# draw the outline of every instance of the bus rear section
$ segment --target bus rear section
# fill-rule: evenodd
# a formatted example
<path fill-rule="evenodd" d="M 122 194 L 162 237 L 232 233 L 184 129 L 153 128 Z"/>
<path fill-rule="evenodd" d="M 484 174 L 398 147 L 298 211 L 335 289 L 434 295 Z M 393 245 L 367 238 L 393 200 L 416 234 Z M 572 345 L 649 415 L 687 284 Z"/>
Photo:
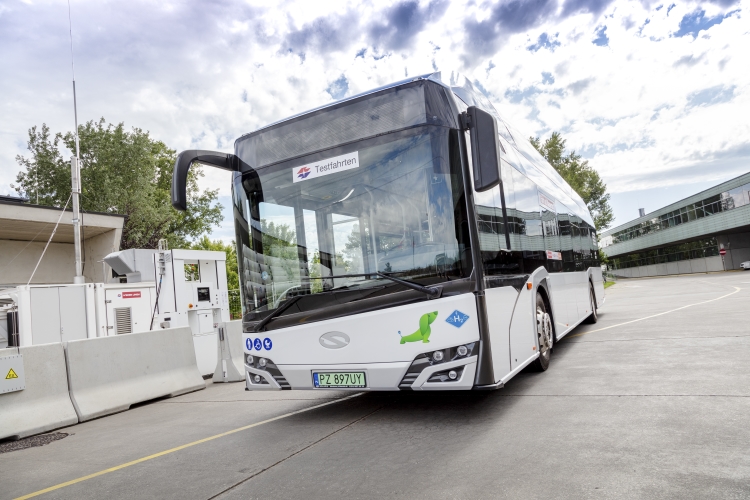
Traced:
<path fill-rule="evenodd" d="M 184 185 L 193 161 L 233 171 L 233 205 L 243 311 L 243 343 L 247 390 L 309 389 L 314 390 L 462 390 L 499 388 L 528 364 L 545 371 L 555 342 L 586 318 L 596 318 L 595 310 L 603 302 L 603 288 L 595 251 L 596 237 L 588 211 L 580 198 L 520 135 L 510 129 L 486 98 L 460 76 L 446 80 L 436 73 L 402 82 L 287 119 L 237 139 L 234 154 L 187 150 L 178 156 L 173 179 L 173 205 L 182 210 L 187 204 Z"/>

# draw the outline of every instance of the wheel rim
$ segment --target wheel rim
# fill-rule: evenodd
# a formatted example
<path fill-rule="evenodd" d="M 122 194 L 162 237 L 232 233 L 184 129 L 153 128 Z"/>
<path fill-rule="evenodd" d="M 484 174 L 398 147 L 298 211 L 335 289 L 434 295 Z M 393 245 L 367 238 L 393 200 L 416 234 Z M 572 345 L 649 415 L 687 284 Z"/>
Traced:
<path fill-rule="evenodd" d="M 550 315 L 541 307 L 537 307 L 537 326 L 540 355 L 545 358 L 549 358 L 553 343 L 552 327 Z"/>

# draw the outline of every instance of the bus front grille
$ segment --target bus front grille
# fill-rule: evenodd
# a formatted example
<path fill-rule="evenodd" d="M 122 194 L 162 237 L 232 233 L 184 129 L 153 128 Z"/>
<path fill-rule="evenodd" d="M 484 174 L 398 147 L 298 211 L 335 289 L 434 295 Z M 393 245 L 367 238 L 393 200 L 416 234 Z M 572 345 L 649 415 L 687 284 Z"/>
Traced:
<path fill-rule="evenodd" d="M 291 386 L 275 364 L 269 360 L 265 370 L 273 376 L 274 380 L 278 383 L 282 390 L 290 390 Z"/>
<path fill-rule="evenodd" d="M 402 380 L 399 385 L 399 390 L 407 390 L 411 389 L 412 384 L 415 382 L 419 375 L 419 373 L 407 373 Z"/>

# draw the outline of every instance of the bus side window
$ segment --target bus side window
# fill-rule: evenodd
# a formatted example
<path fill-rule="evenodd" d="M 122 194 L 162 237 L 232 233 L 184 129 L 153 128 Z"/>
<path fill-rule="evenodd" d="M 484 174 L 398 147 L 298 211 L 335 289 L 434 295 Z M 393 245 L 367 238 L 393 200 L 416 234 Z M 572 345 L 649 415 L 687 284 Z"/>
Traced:
<path fill-rule="evenodd" d="M 523 228 L 518 237 L 519 249 L 522 253 L 524 273 L 531 273 L 537 268 L 545 265 L 545 247 L 539 198 L 539 192 L 535 183 L 516 170 L 512 169 L 515 197 L 515 215 L 522 222 Z"/>
<path fill-rule="evenodd" d="M 575 271 L 575 265 L 573 235 L 572 215 L 567 207 L 565 213 L 558 213 L 558 222 L 560 230 L 560 235 L 561 251 L 563 259 L 563 271 L 567 272 L 571 271 Z"/>
<path fill-rule="evenodd" d="M 500 189 L 499 185 L 491 189 L 481 192 L 474 192 L 475 209 L 479 239 L 479 243 L 485 275 L 505 274 L 507 264 L 503 258 L 503 250 L 507 250 L 506 235 L 506 230 L 502 208 Z"/>
<path fill-rule="evenodd" d="M 546 259 L 546 267 L 549 272 L 561 272 L 563 267 L 561 257 L 561 246 L 559 232 L 559 227 L 557 218 L 558 204 L 556 200 L 550 196 L 540 191 L 540 203 L 542 211 L 542 220 L 544 236 L 545 248 L 547 252 Z"/>

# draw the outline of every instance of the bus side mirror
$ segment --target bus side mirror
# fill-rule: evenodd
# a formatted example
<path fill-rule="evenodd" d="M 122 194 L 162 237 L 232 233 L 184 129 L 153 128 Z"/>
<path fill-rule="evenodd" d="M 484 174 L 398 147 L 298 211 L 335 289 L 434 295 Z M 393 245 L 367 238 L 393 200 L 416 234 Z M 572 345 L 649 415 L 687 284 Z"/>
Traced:
<path fill-rule="evenodd" d="M 490 114 L 472 105 L 466 112 L 462 113 L 462 120 L 464 127 L 470 130 L 474 184 L 474 189 L 478 192 L 486 191 L 500 184 L 500 173 L 499 166 L 501 146 L 498 137 L 498 126 L 495 118 Z"/>
<path fill-rule="evenodd" d="M 186 187 L 188 172 L 193 163 L 199 163 L 230 171 L 239 171 L 241 163 L 238 157 L 230 153 L 224 153 L 202 150 L 187 150 L 182 152 L 178 155 L 174 166 L 171 190 L 172 204 L 174 208 L 181 211 L 185 211 L 187 207 Z"/>

